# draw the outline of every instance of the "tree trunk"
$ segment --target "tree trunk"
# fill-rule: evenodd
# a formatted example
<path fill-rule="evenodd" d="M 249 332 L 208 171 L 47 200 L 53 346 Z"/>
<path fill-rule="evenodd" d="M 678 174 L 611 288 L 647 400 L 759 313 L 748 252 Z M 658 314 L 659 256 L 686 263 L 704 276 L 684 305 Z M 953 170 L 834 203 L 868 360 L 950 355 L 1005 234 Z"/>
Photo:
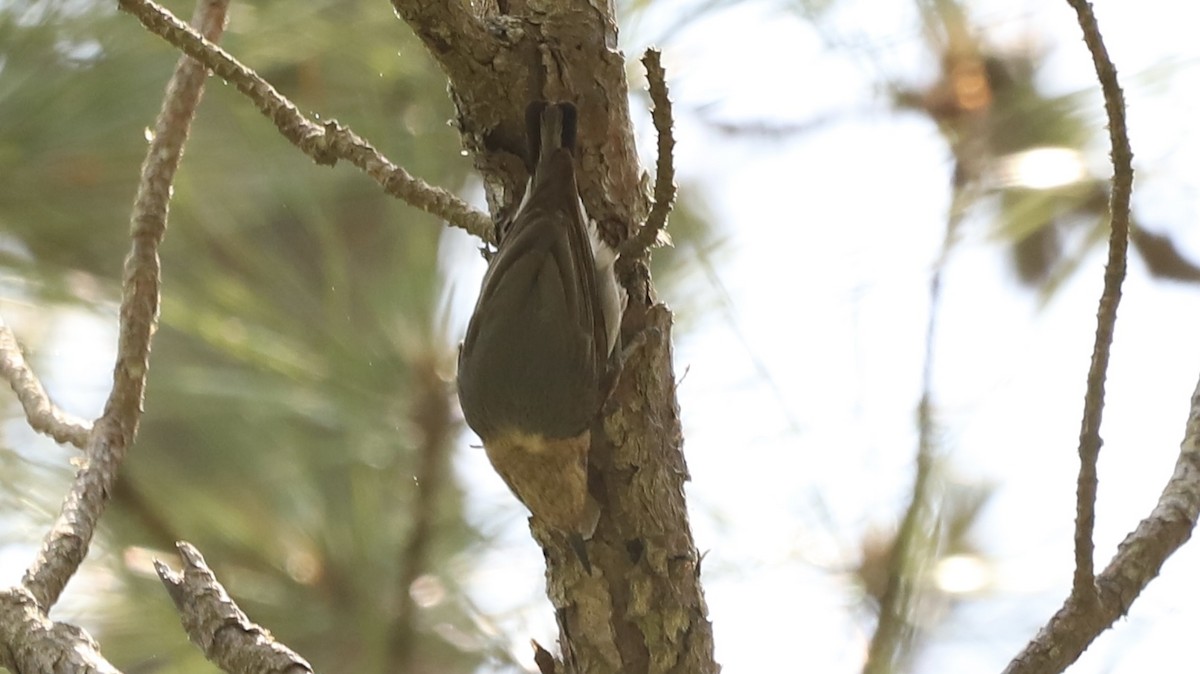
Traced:
<path fill-rule="evenodd" d="M 593 570 L 586 572 L 564 538 L 535 524 L 532 531 L 546 558 L 548 595 L 556 610 L 563 658 L 554 670 L 592 674 L 659 672 L 716 673 L 711 631 L 699 578 L 700 563 L 688 522 L 682 483 L 687 479 L 672 362 L 670 310 L 656 302 L 646 266 L 627 264 L 622 280 L 631 294 L 622 331 L 624 349 L 614 391 L 592 433 L 590 488 L 601 505 L 601 519 L 587 548 Z M 617 49 L 617 26 L 612 3 L 599 1 L 519 0 L 465 4 L 460 0 L 392 0 L 397 13 L 413 27 L 448 76 L 463 141 L 483 179 L 493 220 L 515 209 L 524 187 L 524 107 L 533 99 L 570 100 L 579 108 L 579 179 L 583 202 L 609 244 L 620 245 L 644 223 L 650 204 L 635 151 L 630 120 L 624 55 Z"/>

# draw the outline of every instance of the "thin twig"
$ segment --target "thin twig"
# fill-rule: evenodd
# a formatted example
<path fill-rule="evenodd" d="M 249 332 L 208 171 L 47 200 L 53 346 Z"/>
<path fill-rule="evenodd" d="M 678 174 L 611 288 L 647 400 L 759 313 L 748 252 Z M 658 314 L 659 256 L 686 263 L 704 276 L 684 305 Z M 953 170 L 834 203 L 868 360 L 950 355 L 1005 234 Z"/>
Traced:
<path fill-rule="evenodd" d="M 310 674 L 314 670 L 305 659 L 275 640 L 267 630 L 252 622 L 230 597 L 196 549 L 185 541 L 175 545 L 185 565 L 182 573 L 173 572 L 164 562 L 155 560 L 155 569 L 175 604 L 181 617 L 181 622 L 190 639 L 199 647 L 208 660 L 227 672 L 273 672 L 281 674 Z"/>
<path fill-rule="evenodd" d="M 558 674 L 560 668 L 560 664 L 552 654 L 543 647 L 535 640 L 531 640 L 531 645 L 534 651 L 534 660 L 540 674 Z"/>
<path fill-rule="evenodd" d="M 25 360 L 15 337 L 0 316 L 0 376 L 7 380 L 20 401 L 29 424 L 35 431 L 49 436 L 60 443 L 73 445 L 81 449 L 85 447 L 91 430 L 90 422 L 65 412 L 52 403 L 44 388 Z"/>
<path fill-rule="evenodd" d="M 160 265 L 157 250 L 165 233 L 172 183 L 207 74 L 205 67 L 189 58 L 181 58 L 168 85 L 144 163 L 131 218 L 132 249 L 126 260 L 119 320 L 119 336 L 113 386 L 101 418 L 96 423 L 86 448 L 87 460 L 78 472 L 57 519 L 32 566 L 26 571 L 22 583 L 48 612 L 85 557 L 97 523 L 113 491 L 125 453 L 134 440 L 140 419 L 152 337 L 157 325 L 160 294 Z M 227 0 L 199 0 L 194 21 L 215 40 L 223 30 Z"/>
<path fill-rule="evenodd" d="M 1124 99 L 1115 68 L 1109 57 L 1089 2 L 1085 0 L 1066 0 L 1075 10 L 1102 88 L 1108 120 L 1112 161 L 1114 169 L 1110 207 L 1111 228 L 1103 291 L 1099 303 L 1095 341 L 1087 382 L 1079 442 L 1080 468 L 1077 483 L 1077 508 L 1074 539 L 1075 567 L 1072 592 L 1079 597 L 1093 597 L 1096 592 L 1094 580 L 1094 532 L 1098 457 L 1102 442 L 1100 431 L 1105 395 L 1105 381 L 1125 273 L 1130 224 L 1130 200 L 1133 180 L 1132 155 L 1126 128 Z"/>
<path fill-rule="evenodd" d="M 1096 637 L 1126 613 L 1147 584 L 1157 576 L 1165 560 L 1190 538 L 1200 513 L 1200 380 L 1191 397 L 1189 414 L 1179 456 L 1172 476 L 1164 488 L 1154 509 L 1119 546 L 1117 553 L 1096 580 L 1097 594 L 1094 600 L 1085 600 L 1072 595 L 1026 647 L 1004 670 L 1004 674 L 1045 674 L 1061 672 L 1077 659 Z"/>
<path fill-rule="evenodd" d="M 913 616 L 924 569 L 918 565 L 921 544 L 928 544 L 932 477 L 936 460 L 927 432 L 921 432 L 920 448 L 916 458 L 916 471 L 909 504 L 893 541 L 888 564 L 886 587 L 880 601 L 878 622 L 868 647 L 868 656 L 863 668 L 863 674 L 884 674 L 901 670 L 897 665 L 910 647 L 913 633 Z M 930 400 L 924 395 L 920 403 L 919 416 L 925 423 L 931 423 Z"/>
<path fill-rule="evenodd" d="M 657 134 L 657 148 L 656 177 L 654 189 L 654 202 L 645 223 L 632 238 L 622 245 L 621 255 L 641 256 L 658 242 L 661 233 L 665 227 L 676 196 L 675 175 L 673 161 L 675 141 L 673 134 L 673 113 L 664 69 L 661 63 L 661 52 L 654 48 L 648 48 L 642 60 L 647 72 L 649 94 L 653 105 L 652 118 Z"/>
<path fill-rule="evenodd" d="M 281 134 L 318 164 L 332 165 L 342 158 L 361 169 L 382 186 L 387 193 L 488 241 L 494 237 L 492 221 L 447 190 L 432 186 L 391 162 L 363 138 L 332 120 L 320 126 L 302 114 L 295 105 L 255 73 L 218 46 L 205 39 L 163 7 L 149 0 L 119 0 L 119 7 L 137 18 L 147 29 L 202 63 L 249 98 L 260 111 L 275 124 Z"/>
<path fill-rule="evenodd" d="M 934 407 L 933 378 L 937 327 L 942 303 L 942 286 L 945 269 L 963 218 L 976 195 L 972 187 L 956 187 L 944 230 L 943 240 L 929 281 L 929 311 L 927 319 L 923 357 L 921 395 L 917 410 L 918 445 L 916 455 L 916 470 L 909 503 L 895 537 L 888 566 L 887 585 L 880 600 L 879 620 L 868 647 L 868 657 L 863 669 L 864 674 L 882 674 L 900 669 L 897 664 L 910 646 L 913 630 L 911 619 L 918 596 L 919 581 L 925 570 L 918 565 L 921 543 L 929 544 L 932 480 L 937 461 L 936 430 Z"/>

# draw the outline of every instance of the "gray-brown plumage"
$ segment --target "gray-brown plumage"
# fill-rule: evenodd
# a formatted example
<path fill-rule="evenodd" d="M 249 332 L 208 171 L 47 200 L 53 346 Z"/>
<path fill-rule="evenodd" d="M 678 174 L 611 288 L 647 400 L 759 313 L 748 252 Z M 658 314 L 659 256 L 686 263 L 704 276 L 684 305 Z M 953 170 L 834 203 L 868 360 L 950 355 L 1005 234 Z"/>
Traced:
<path fill-rule="evenodd" d="M 610 255 L 602 256 L 599 270 L 576 182 L 574 156 L 576 110 L 570 103 L 533 103 L 527 112 L 532 174 L 524 199 L 512 222 L 501 233 L 497 252 L 490 263 L 459 354 L 458 393 L 467 424 L 479 435 L 495 469 L 538 520 L 567 534 L 589 536 L 597 513 L 587 491 L 587 460 L 591 427 L 601 402 L 601 385 L 620 313 L 616 298 Z"/>

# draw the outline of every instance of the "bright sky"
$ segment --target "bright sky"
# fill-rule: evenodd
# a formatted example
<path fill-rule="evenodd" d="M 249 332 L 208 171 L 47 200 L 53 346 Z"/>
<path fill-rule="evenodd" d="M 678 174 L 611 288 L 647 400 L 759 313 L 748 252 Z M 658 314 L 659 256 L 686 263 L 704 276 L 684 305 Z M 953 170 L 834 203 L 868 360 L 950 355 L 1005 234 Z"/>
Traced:
<path fill-rule="evenodd" d="M 651 39 L 662 46 L 679 117 L 677 165 L 684 183 L 707 196 L 724 239 L 707 267 L 697 258 L 692 281 L 721 289 L 701 314 L 679 318 L 699 328 L 678 334 L 677 369 L 691 482 L 688 492 L 720 662 L 726 672 L 858 672 L 872 625 L 845 573 L 865 530 L 889 528 L 908 503 L 930 270 L 940 243 L 948 201 L 949 156 L 935 129 L 921 118 L 888 114 L 873 92 L 881 74 L 916 87 L 934 77 L 911 3 L 841 2 L 832 23 L 838 41 L 862 46 L 852 53 L 828 50 L 809 23 L 757 2 L 713 14 L 667 40 L 657 33 L 689 3 L 666 3 L 623 35 L 631 61 Z M 972 540 L 993 560 L 991 588 L 957 606 L 917 662 L 916 672 L 998 672 L 1058 606 L 1069 587 L 1077 436 L 1103 263 L 1099 249 L 1047 307 L 1013 283 L 986 218 L 969 220 L 947 269 L 935 368 L 941 438 L 955 480 L 998 486 Z M 1098 565 L 1103 566 L 1125 533 L 1150 510 L 1173 464 L 1200 366 L 1200 289 L 1149 280 L 1139 261 L 1131 262 L 1109 378 L 1097 526 Z M 1171 231 L 1200 259 L 1200 236 L 1192 224 L 1200 207 L 1200 145 L 1190 124 L 1196 117 L 1200 47 L 1193 36 L 1198 12 L 1191 3 L 1100 1 L 1095 8 L 1126 91 L 1137 172 L 1136 208 L 1148 227 Z M 1192 656 L 1188 634 L 1200 620 L 1200 587 L 1185 570 L 1200 561 L 1200 553 L 1186 547 L 1136 604 L 1128 619 L 1095 643 L 1071 672 L 1155 671 Z M 524 532 L 523 515 L 479 454 L 463 456 L 462 470 L 488 488 L 479 504 L 482 520 L 515 517 L 473 585 L 483 610 L 497 613 L 532 604 L 501 623 L 519 656 L 527 657 L 526 635 L 553 643 L 555 630 L 540 593 L 541 556 Z M 1108 176 L 1102 117 L 1092 66 L 1071 10 L 1063 2 L 995 2 L 973 5 L 994 44 L 1033 40 L 1049 52 L 1041 84 L 1052 94 L 1082 92 L 1100 132 L 1091 165 Z M 721 136 L 685 112 L 703 107 L 720 120 L 834 121 L 788 140 L 746 140 Z M 653 148 L 648 115 L 641 115 L 641 148 Z"/>

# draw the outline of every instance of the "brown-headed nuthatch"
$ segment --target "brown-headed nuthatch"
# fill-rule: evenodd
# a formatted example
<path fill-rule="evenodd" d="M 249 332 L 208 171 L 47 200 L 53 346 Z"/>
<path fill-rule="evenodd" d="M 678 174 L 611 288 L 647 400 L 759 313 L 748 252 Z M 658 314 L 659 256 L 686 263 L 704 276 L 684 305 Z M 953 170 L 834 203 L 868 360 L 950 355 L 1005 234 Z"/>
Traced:
<path fill-rule="evenodd" d="M 580 199 L 575 174 L 576 109 L 571 103 L 534 102 L 526 112 L 531 174 L 524 198 L 510 224 L 499 233 L 498 249 L 490 263 L 459 354 L 457 388 L 466 423 L 479 435 L 493 466 L 537 520 L 569 536 L 578 552 L 595 527 L 598 509 L 588 493 L 587 465 L 591 426 L 603 401 L 602 382 L 616 339 L 623 305 L 613 272 L 615 252 L 602 241 L 589 223 Z"/>

